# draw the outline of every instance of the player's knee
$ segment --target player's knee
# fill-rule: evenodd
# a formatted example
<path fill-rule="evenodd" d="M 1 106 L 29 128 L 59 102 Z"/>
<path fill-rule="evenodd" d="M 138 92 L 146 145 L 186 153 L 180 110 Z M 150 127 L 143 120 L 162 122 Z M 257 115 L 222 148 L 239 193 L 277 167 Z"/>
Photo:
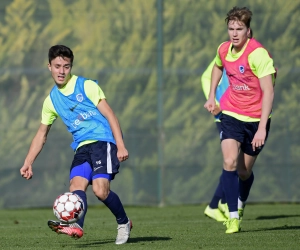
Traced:
<path fill-rule="evenodd" d="M 251 173 L 250 171 L 250 173 L 245 169 L 241 170 L 238 170 L 238 175 L 240 179 L 244 181 L 248 179 L 250 177 Z"/>
<path fill-rule="evenodd" d="M 228 171 L 231 171 L 236 169 L 237 167 L 237 161 L 231 158 L 224 158 L 223 163 L 224 169 Z"/>
<path fill-rule="evenodd" d="M 93 188 L 93 191 L 96 197 L 102 201 L 103 201 L 108 197 L 109 191 L 108 189 L 104 188 L 99 189 Z"/>

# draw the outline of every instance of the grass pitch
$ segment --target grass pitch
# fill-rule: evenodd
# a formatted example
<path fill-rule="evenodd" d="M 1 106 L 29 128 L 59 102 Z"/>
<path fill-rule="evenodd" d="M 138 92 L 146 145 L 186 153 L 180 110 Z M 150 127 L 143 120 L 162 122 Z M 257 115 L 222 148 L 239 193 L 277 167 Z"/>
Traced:
<path fill-rule="evenodd" d="M 117 226 L 114 217 L 105 206 L 90 207 L 85 221 L 84 235 L 81 239 L 75 240 L 65 235 L 57 235 L 47 227 L 47 219 L 55 219 L 51 209 L 24 209 L 0 210 L 1 224 L 0 249 L 36 249 L 40 250 L 47 249 L 53 250 L 58 249 L 145 249 L 170 249 L 174 250 L 181 249 L 187 250 L 198 249 L 216 250 L 253 249 L 287 250 L 300 249 L 300 204 L 247 204 L 242 224 L 242 232 L 235 234 L 225 235 L 225 227 L 220 223 L 205 217 L 203 213 L 205 205 L 182 206 L 176 206 L 159 208 L 155 207 L 126 207 L 126 211 L 133 223 L 133 228 L 129 242 L 119 246 L 114 244 Z"/>

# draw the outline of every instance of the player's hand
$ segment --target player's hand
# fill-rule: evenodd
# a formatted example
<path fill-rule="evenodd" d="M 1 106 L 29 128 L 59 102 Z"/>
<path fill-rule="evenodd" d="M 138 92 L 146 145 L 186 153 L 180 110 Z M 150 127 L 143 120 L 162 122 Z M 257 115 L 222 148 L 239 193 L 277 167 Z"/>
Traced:
<path fill-rule="evenodd" d="M 264 145 L 266 136 L 266 129 L 262 128 L 262 129 L 259 128 L 255 134 L 253 139 L 251 143 L 252 145 L 253 151 L 255 151 L 255 149 L 260 147 Z"/>
<path fill-rule="evenodd" d="M 117 156 L 120 162 L 122 162 L 128 159 L 129 157 L 129 155 L 127 150 L 124 146 L 123 148 L 118 148 Z"/>
<path fill-rule="evenodd" d="M 212 113 L 214 116 L 219 115 L 217 114 L 221 113 L 222 110 L 221 109 L 219 105 L 215 105 L 215 108 Z"/>
<path fill-rule="evenodd" d="M 32 170 L 32 166 L 30 165 L 26 165 L 25 163 L 21 169 L 20 168 L 20 173 L 22 177 L 28 180 L 32 178 L 33 174 Z"/>
<path fill-rule="evenodd" d="M 204 105 L 204 109 L 205 108 L 211 113 L 213 113 L 214 109 L 215 111 L 216 104 L 215 100 L 211 98 L 209 98 Z"/>

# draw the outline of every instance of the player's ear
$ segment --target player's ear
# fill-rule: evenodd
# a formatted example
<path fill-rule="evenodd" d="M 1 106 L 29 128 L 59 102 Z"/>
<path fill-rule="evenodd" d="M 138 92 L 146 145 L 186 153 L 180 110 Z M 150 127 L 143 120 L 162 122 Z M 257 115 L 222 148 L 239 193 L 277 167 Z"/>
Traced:
<path fill-rule="evenodd" d="M 51 70 L 51 65 L 52 64 L 48 63 L 48 68 L 50 72 Z"/>
<path fill-rule="evenodd" d="M 248 38 L 252 38 L 252 32 L 251 28 L 248 28 L 247 31 L 247 36 Z"/>

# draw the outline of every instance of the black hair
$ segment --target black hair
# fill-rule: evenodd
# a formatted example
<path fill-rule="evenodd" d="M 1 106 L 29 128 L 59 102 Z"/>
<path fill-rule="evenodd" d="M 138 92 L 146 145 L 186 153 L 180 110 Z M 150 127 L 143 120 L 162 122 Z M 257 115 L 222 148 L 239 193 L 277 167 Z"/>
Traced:
<path fill-rule="evenodd" d="M 57 57 L 68 58 L 71 60 L 71 65 L 73 64 L 74 56 L 72 51 L 69 47 L 62 45 L 54 45 L 49 49 L 48 56 L 49 63 L 51 64 L 51 61 Z"/>

